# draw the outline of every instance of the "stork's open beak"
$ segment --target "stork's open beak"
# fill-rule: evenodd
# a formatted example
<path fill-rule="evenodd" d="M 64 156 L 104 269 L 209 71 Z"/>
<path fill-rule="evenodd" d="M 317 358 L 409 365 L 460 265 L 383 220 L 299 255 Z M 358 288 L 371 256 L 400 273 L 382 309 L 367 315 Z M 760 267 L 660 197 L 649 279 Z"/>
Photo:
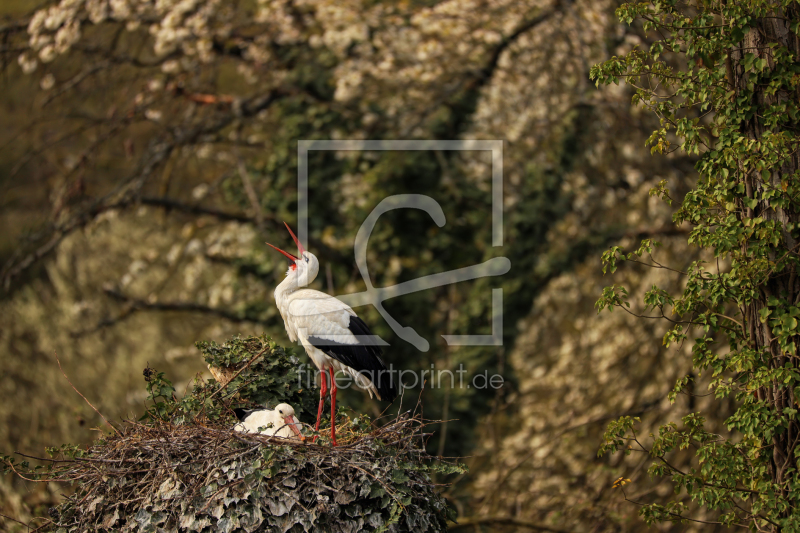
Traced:
<path fill-rule="evenodd" d="M 299 258 L 269 243 L 266 244 L 282 254 L 289 260 L 290 264 L 294 264 Z M 285 225 L 297 246 L 301 256 L 305 251 L 305 250 L 287 223 L 284 222 Z"/>
<path fill-rule="evenodd" d="M 283 418 L 285 423 L 295 434 L 299 440 L 304 441 L 305 437 L 301 433 L 297 426 L 299 422 L 294 416 L 287 416 Z"/>

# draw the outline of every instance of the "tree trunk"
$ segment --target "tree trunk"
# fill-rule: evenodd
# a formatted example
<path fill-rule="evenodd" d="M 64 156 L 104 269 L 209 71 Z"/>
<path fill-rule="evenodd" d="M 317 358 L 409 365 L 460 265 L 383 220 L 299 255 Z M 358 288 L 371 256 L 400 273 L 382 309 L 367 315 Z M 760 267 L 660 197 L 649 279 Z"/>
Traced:
<path fill-rule="evenodd" d="M 786 47 L 797 56 L 800 49 L 797 36 L 789 30 L 790 20 L 797 20 L 798 11 L 794 8 L 789 12 L 776 14 L 781 18 L 765 18 L 756 21 L 738 48 L 732 51 L 728 63 L 728 74 L 737 96 L 746 89 L 746 78 L 743 62 L 746 53 L 754 53 L 757 58 L 765 58 L 768 62 L 768 70 L 774 66 L 772 50 L 765 45 L 772 43 L 778 43 Z M 785 354 L 774 339 L 769 324 L 759 322 L 759 311 L 766 306 L 770 297 L 786 298 L 791 305 L 796 305 L 800 299 L 800 285 L 797 281 L 797 271 L 793 265 L 787 270 L 773 273 L 761 287 L 760 297 L 745 309 L 745 318 L 749 326 L 751 347 L 768 354 L 770 368 L 784 367 L 788 362 L 795 367 L 796 359 L 789 354 Z M 773 437 L 772 446 L 771 476 L 773 482 L 782 487 L 787 486 L 786 470 L 794 466 L 795 450 L 800 429 L 796 421 L 789 421 L 787 430 Z M 778 260 L 789 250 L 794 250 L 798 240 L 792 235 L 790 224 L 800 222 L 800 216 L 794 208 L 787 209 L 771 205 L 769 200 L 760 200 L 754 209 L 743 209 L 744 216 L 750 218 L 761 217 L 767 220 L 777 220 L 783 227 L 783 246 L 776 247 L 771 260 Z M 766 130 L 760 115 L 765 107 L 782 101 L 799 99 L 800 87 L 792 92 L 780 92 L 771 96 L 762 88 L 756 88 L 751 105 L 756 106 L 760 112 L 742 126 L 742 133 L 753 140 L 761 140 Z M 775 411 L 781 412 L 786 408 L 797 408 L 792 388 L 775 381 L 771 386 L 760 388 L 757 392 L 759 399 L 770 404 Z M 773 169 L 767 180 L 771 181 L 770 186 L 780 189 L 782 182 L 800 169 L 800 156 L 795 152 L 780 169 Z M 748 197 L 762 198 L 761 193 L 765 187 L 765 181 L 760 172 L 750 172 L 744 177 Z M 788 491 L 784 488 L 780 494 L 786 498 Z M 794 342 L 800 348 L 800 338 Z"/>

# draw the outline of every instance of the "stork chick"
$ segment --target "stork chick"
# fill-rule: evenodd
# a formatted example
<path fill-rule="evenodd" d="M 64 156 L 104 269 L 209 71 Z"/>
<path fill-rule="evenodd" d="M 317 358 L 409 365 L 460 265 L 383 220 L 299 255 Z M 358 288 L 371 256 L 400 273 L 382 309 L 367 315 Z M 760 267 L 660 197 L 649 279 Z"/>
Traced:
<path fill-rule="evenodd" d="M 285 403 L 280 403 L 274 410 L 266 409 L 248 409 L 238 408 L 234 409 L 234 413 L 239 421 L 234 427 L 235 431 L 247 433 L 257 433 L 304 441 L 305 437 L 300 433 L 300 422 L 296 417 L 293 407 Z"/>

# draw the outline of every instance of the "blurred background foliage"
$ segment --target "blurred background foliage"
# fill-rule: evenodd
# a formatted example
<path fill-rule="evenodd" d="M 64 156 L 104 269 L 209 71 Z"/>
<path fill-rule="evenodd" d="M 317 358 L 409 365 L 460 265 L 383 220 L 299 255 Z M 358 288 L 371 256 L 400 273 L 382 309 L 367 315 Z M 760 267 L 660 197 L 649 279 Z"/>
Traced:
<path fill-rule="evenodd" d="M 166 373 L 181 392 L 197 373 L 210 377 L 194 341 L 264 333 L 291 347 L 271 295 L 286 270 L 284 260 L 265 246 L 264 241 L 292 250 L 281 221 L 297 226 L 297 141 L 303 139 L 504 139 L 504 246 L 491 247 L 491 157 L 485 152 L 311 152 L 308 244 L 323 266 L 314 287 L 338 295 L 365 290 L 351 255 L 357 230 L 369 212 L 389 194 L 427 194 L 440 203 L 448 220 L 441 229 L 420 211 L 396 210 L 381 217 L 369 242 L 368 261 L 374 286 L 385 286 L 505 256 L 512 262 L 509 274 L 406 295 L 386 302 L 388 313 L 432 343 L 425 353 L 398 339 L 372 307 L 356 310 L 389 344 L 385 359 L 397 368 L 499 373 L 506 381 L 500 389 L 433 387 L 408 390 L 390 409 L 410 408 L 420 393 L 427 418 L 446 420 L 428 443 L 431 454 L 466 456 L 471 471 L 453 481 L 446 494 L 463 516 L 479 521 L 486 531 L 528 531 L 533 523 L 563 531 L 636 531 L 645 527 L 611 485 L 620 475 L 634 480 L 634 500 L 648 502 L 671 491 L 671 485 L 648 479 L 636 457 L 596 457 L 605 423 L 624 414 L 642 416 L 646 428 L 704 407 L 704 396 L 685 395 L 673 406 L 666 399 L 675 379 L 691 370 L 691 353 L 659 346 L 666 324 L 636 320 L 620 313 L 597 316 L 593 306 L 604 285 L 681 287 L 666 271 L 641 272 L 625 266 L 604 280 L 598 256 L 612 243 L 629 247 L 645 236 L 664 242 L 658 260 L 685 267 L 698 253 L 686 247 L 686 229 L 671 225 L 671 209 L 647 193 L 663 179 L 678 202 L 696 177 L 691 157 L 651 157 L 643 143 L 656 125 L 650 115 L 630 105 L 631 92 L 622 85 L 596 89 L 588 78 L 591 65 L 648 41 L 642 30 L 617 23 L 614 0 L 554 0 L 336 1 L 328 0 L 64 0 L 48 3 L 18 0 L 0 3 L 2 75 L 0 109 L 0 255 L 5 291 L 0 302 L 0 388 L 0 450 L 35 453 L 63 442 L 88 443 L 102 421 L 71 388 L 54 363 L 57 351 L 71 380 L 109 419 L 141 415 L 146 392 L 141 371 L 148 365 Z M 0 486 L 4 514 L 24 520 L 59 497 L 60 487 L 35 488 L 7 478 Z M 503 347 L 448 347 L 441 335 L 491 333 L 491 288 L 504 288 Z M 387 406 L 354 389 L 339 396 L 341 403 L 377 416 Z M 709 412 L 712 425 L 726 413 Z"/>

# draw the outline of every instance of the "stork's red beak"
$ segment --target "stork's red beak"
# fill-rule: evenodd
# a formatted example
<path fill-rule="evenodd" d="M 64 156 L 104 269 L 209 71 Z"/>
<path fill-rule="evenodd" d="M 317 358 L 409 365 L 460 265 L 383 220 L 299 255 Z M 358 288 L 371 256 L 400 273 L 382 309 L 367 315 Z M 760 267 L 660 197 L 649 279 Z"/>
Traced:
<path fill-rule="evenodd" d="M 297 246 L 299 251 L 299 254 L 302 255 L 305 251 L 305 250 L 294 233 L 288 225 L 288 224 L 284 222 L 285 225 Z"/>
<path fill-rule="evenodd" d="M 295 256 L 283 250 L 278 248 L 270 243 L 266 243 L 266 244 L 282 254 L 287 257 L 287 258 L 290 262 L 290 264 L 295 264 L 293 263 L 299 259 Z"/>
<path fill-rule="evenodd" d="M 292 430 L 299 440 L 304 441 L 305 437 L 301 433 L 297 425 L 298 421 L 292 416 L 285 416 L 284 419 L 285 424 Z"/>
<path fill-rule="evenodd" d="M 295 256 L 269 243 L 265 243 L 288 258 L 291 264 L 292 264 L 299 259 Z M 301 256 L 305 251 L 305 250 L 287 223 L 284 222 L 285 225 L 297 246 Z"/>

